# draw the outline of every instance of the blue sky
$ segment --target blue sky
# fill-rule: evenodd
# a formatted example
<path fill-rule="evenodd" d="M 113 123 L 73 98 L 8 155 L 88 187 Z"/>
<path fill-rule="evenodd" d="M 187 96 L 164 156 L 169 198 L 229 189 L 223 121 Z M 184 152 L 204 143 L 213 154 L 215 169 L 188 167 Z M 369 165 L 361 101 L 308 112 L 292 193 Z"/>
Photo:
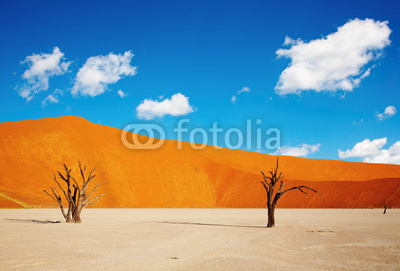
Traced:
<path fill-rule="evenodd" d="M 73 115 L 80 116 L 94 122 L 122 129 L 128 124 L 140 124 L 154 123 L 163 127 L 169 139 L 178 139 L 173 130 L 181 119 L 190 119 L 185 128 L 192 130 L 196 128 L 210 129 L 215 122 L 226 131 L 230 128 L 238 128 L 245 134 L 248 119 L 253 123 L 253 138 L 257 127 L 264 132 L 271 128 L 280 129 L 280 150 L 270 150 L 252 145 L 250 150 L 266 153 L 284 154 L 315 158 L 400 164 L 400 118 L 397 112 L 400 108 L 400 4 L 396 1 L 81 1 L 2 1 L 0 5 L 1 34 L 0 97 L 0 122 Z M 218 145 L 227 146 L 224 142 L 225 132 L 218 136 Z M 182 139 L 189 141 L 189 132 Z M 256 119 L 262 120 L 262 124 L 256 125 Z M 232 136 L 232 145 L 237 142 Z M 202 139 L 195 137 L 197 143 Z"/>

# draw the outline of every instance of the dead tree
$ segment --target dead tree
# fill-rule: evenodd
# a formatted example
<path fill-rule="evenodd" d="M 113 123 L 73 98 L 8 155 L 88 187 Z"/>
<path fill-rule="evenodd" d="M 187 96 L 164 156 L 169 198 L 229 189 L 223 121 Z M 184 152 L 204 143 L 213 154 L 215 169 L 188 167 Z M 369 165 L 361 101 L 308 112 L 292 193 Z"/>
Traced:
<path fill-rule="evenodd" d="M 63 165 L 65 172 L 64 176 L 60 171 L 57 171 L 58 175 L 53 173 L 53 179 L 59 188 L 62 192 L 68 204 L 68 210 L 66 214 L 64 208 L 62 201 L 62 198 L 56 186 L 51 187 L 52 194 L 43 189 L 43 191 L 59 204 L 62 214 L 68 223 L 81 223 L 80 215 L 83 209 L 87 206 L 96 204 L 101 198 L 105 193 L 99 195 L 89 199 L 94 192 L 102 185 L 107 184 L 103 182 L 99 183 L 94 187 L 92 191 L 88 193 L 87 191 L 89 183 L 94 179 L 96 175 L 93 175 L 95 168 L 90 172 L 87 178 L 85 177 L 86 165 L 82 168 L 82 164 L 79 160 L 79 167 L 80 173 L 82 180 L 82 186 L 79 185 L 75 178 L 71 176 L 71 170 L 65 164 Z M 57 175 L 60 179 L 66 183 L 67 188 L 64 189 L 57 178 Z"/>
<path fill-rule="evenodd" d="M 313 189 L 306 186 L 298 186 L 290 188 L 284 191 L 283 190 L 285 183 L 279 180 L 283 177 L 281 171 L 278 176 L 279 157 L 278 159 L 277 157 L 276 168 L 269 171 L 270 176 L 266 176 L 262 170 L 261 172 L 263 176 L 263 181 L 261 181 L 266 191 L 267 195 L 268 220 L 267 227 L 275 227 L 275 221 L 274 214 L 276 205 L 279 199 L 285 194 L 296 189 L 305 194 L 308 194 L 303 190 L 309 190 L 321 195 L 323 195 Z M 280 181 L 280 186 L 277 192 L 274 195 L 274 189 L 276 188 L 276 184 Z"/>

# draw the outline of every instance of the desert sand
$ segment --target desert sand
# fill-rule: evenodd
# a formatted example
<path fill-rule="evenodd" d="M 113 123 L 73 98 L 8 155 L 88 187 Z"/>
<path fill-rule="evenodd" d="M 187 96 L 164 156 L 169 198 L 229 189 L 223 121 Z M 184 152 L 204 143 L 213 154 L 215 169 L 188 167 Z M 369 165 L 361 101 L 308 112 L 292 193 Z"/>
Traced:
<path fill-rule="evenodd" d="M 158 208 L 163 207 L 174 208 L 258 208 L 266 206 L 265 192 L 260 182 L 261 178 L 260 169 L 267 173 L 276 163 L 276 156 L 247 151 L 224 149 L 215 149 L 211 146 L 198 150 L 193 149 L 189 143 L 182 142 L 182 149 L 177 149 L 178 141 L 167 140 L 161 148 L 153 150 L 130 150 L 121 143 L 121 130 L 106 126 L 92 123 L 82 118 L 73 116 L 60 117 L 4 123 L 0 123 L 0 204 L 0 208 L 31 207 L 57 207 L 57 203 L 41 191 L 53 186 L 52 173 L 62 169 L 63 162 L 73 169 L 72 174 L 77 177 L 78 158 L 85 163 L 90 161 L 89 169 L 96 167 L 96 182 L 107 182 L 111 184 L 101 187 L 97 193 L 108 193 L 95 207 L 130 208 Z M 290 208 L 382 208 L 385 203 L 392 207 L 400 208 L 400 165 L 358 163 L 330 160 L 307 159 L 294 157 L 280 156 L 280 169 L 283 173 L 286 187 L 306 185 L 318 190 L 324 197 L 315 194 L 305 195 L 296 191 L 280 200 L 279 207 Z"/>
<path fill-rule="evenodd" d="M 266 210 L 262 209 L 85 209 L 82 214 L 83 224 L 54 223 L 61 219 L 60 209 L 1 209 L 0 214 L 0 270 L 7 270 L 400 270 L 400 209 L 389 209 L 384 216 L 381 209 L 276 209 L 276 228 L 266 229 Z"/>

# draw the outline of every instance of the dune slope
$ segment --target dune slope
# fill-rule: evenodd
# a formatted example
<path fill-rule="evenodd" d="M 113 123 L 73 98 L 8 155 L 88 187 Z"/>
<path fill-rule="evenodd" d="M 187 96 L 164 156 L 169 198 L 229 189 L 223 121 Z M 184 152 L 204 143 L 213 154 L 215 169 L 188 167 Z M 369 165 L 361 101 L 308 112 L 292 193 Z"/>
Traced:
<path fill-rule="evenodd" d="M 64 163 L 73 169 L 72 173 L 78 178 L 78 159 L 84 162 L 90 161 L 89 168 L 96 167 L 96 182 L 105 181 L 110 183 L 97 191 L 108 193 L 96 206 L 101 207 L 265 207 L 265 191 L 260 183 L 261 177 L 260 170 L 267 171 L 275 166 L 276 157 L 258 153 L 225 149 L 214 149 L 211 145 L 201 150 L 195 150 L 187 143 L 183 142 L 183 149 L 177 149 L 177 142 L 167 140 L 161 148 L 154 150 L 130 150 L 121 143 L 121 130 L 92 123 L 82 118 L 73 116 L 4 123 L 0 123 L 0 191 L 0 207 L 38 207 L 54 207 L 58 206 L 42 190 L 53 185 L 51 173 L 61 169 Z M 280 167 L 287 187 L 295 185 L 308 185 L 323 193 L 324 197 L 314 194 L 304 195 L 296 191 L 282 198 L 277 207 L 332 208 L 358 208 L 381 207 L 386 203 L 392 207 L 400 207 L 400 165 L 389 165 L 345 162 L 344 161 L 308 159 L 282 156 L 280 160 Z"/>

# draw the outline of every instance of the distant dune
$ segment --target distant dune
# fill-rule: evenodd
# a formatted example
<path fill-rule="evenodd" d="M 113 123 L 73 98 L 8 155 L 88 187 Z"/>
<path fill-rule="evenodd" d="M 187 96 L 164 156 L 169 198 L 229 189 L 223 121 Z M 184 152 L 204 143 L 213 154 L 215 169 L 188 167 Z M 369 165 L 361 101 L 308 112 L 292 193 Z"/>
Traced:
<path fill-rule="evenodd" d="M 260 170 L 267 171 L 275 166 L 276 156 L 244 151 L 224 149 L 214 149 L 211 145 L 202 150 L 195 150 L 187 143 L 183 142 L 183 148 L 178 151 L 176 141 L 166 141 L 161 148 L 154 150 L 130 150 L 121 143 L 121 130 L 102 125 L 94 124 L 80 117 L 67 116 L 54 118 L 12 122 L 0 124 L 0 207 L 7 208 L 40 207 L 59 207 L 41 190 L 53 186 L 52 173 L 62 169 L 63 162 L 73 168 L 72 173 L 78 178 L 77 159 L 85 162 L 90 161 L 89 168 L 96 167 L 97 182 L 106 181 L 111 183 L 98 190 L 108 194 L 95 206 L 103 207 L 262 207 L 266 205 L 265 193 L 260 183 L 261 177 Z M 309 159 L 280 156 L 280 169 L 284 173 L 285 188 L 295 185 L 307 185 L 320 191 L 324 196 L 313 194 L 305 195 L 296 191 L 284 196 L 277 207 L 322 208 L 382 208 L 385 203 L 391 207 L 400 207 L 400 165 L 358 163 L 330 160 Z"/>

